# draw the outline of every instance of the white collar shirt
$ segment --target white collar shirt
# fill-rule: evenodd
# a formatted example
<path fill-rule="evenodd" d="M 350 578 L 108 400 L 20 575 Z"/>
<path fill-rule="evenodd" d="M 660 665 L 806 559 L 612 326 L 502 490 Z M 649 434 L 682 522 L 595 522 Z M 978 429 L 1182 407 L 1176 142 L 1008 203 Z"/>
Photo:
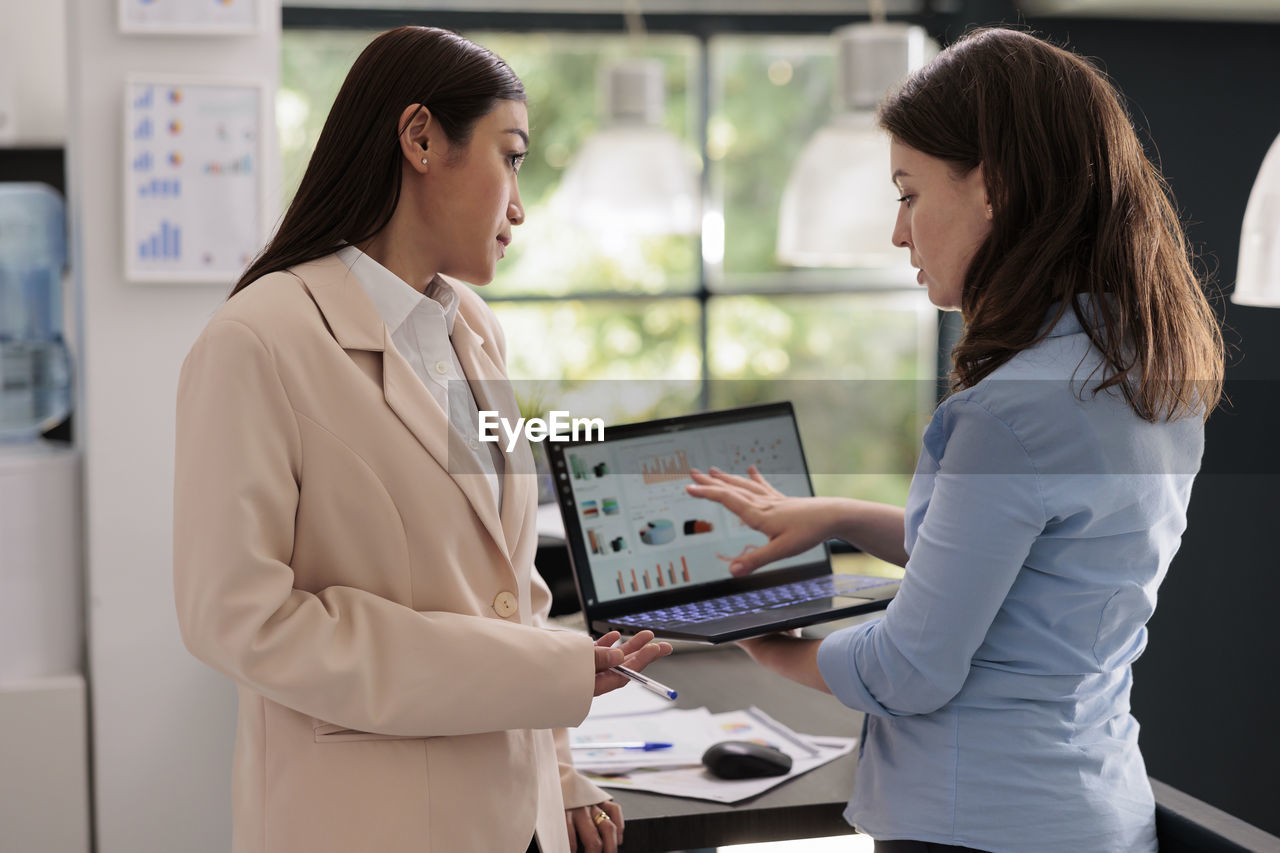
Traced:
<path fill-rule="evenodd" d="M 356 247 L 346 245 L 336 253 L 363 287 L 389 330 L 396 350 L 410 365 L 434 400 L 446 413 L 451 426 L 459 435 L 450 446 L 464 446 L 470 450 L 484 475 L 499 507 L 502 503 L 505 460 L 497 443 L 486 443 L 483 447 L 478 439 L 478 407 L 451 340 L 459 304 L 458 293 L 438 277 L 431 279 L 424 295 Z"/>

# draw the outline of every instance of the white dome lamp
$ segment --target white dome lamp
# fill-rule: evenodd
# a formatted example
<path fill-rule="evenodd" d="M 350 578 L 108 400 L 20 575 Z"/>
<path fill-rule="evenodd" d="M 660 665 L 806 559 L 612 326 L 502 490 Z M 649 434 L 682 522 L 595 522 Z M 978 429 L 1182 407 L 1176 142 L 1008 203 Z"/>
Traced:
<path fill-rule="evenodd" d="M 1280 307 L 1280 135 L 1269 148 L 1250 194 L 1243 221 L 1236 281 L 1231 300 L 1235 304 L 1264 307 Z"/>
<path fill-rule="evenodd" d="M 607 65 L 601 71 L 599 83 L 603 127 L 587 140 L 566 169 L 555 202 L 568 219 L 587 228 L 626 235 L 693 234 L 700 229 L 700 185 L 696 160 L 680 141 L 664 127 L 665 89 L 662 63 L 651 59 L 630 59 Z"/>
<path fill-rule="evenodd" d="M 893 246 L 890 240 L 897 211 L 889 175 L 889 138 L 878 128 L 875 109 L 887 91 L 936 55 L 939 49 L 920 26 L 878 22 L 845 26 L 832 33 L 837 43 L 836 116 L 808 142 L 793 168 L 783 192 L 779 217 L 777 256 L 780 262 L 798 267 L 884 268 L 908 265 L 907 253 Z"/>

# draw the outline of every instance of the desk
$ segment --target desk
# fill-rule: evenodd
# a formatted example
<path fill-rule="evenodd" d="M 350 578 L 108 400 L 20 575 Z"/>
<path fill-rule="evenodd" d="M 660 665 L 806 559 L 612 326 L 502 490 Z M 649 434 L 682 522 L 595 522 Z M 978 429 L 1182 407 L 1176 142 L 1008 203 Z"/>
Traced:
<path fill-rule="evenodd" d="M 853 832 L 841 815 L 853 788 L 856 769 L 856 751 L 743 803 L 730 805 L 629 791 L 607 789 L 623 807 L 626 822 L 625 853 L 663 853 L 667 851 L 741 843 L 831 836 Z M 755 664 L 738 647 L 683 647 L 674 655 L 651 664 L 645 671 L 679 691 L 678 708 L 708 707 L 712 712 L 732 711 L 754 705 L 798 733 L 859 737 L 863 715 L 840 704 L 834 697 L 794 683 Z"/>
<path fill-rule="evenodd" d="M 853 790 L 856 772 L 856 752 L 836 760 L 743 803 L 730 805 L 621 790 L 608 790 L 623 807 L 627 822 L 624 853 L 651 853 L 754 842 L 833 836 L 853 832 L 841 814 Z M 676 654 L 651 664 L 645 671 L 679 691 L 679 708 L 706 707 L 717 713 L 754 705 L 799 733 L 859 737 L 863 715 L 840 704 L 830 695 L 800 686 L 757 665 L 734 646 L 706 647 L 684 645 Z M 1274 853 L 1280 850 L 1280 839 L 1165 784 L 1153 779 L 1158 840 L 1163 853 Z M 820 634 L 850 622 L 818 627 Z"/>

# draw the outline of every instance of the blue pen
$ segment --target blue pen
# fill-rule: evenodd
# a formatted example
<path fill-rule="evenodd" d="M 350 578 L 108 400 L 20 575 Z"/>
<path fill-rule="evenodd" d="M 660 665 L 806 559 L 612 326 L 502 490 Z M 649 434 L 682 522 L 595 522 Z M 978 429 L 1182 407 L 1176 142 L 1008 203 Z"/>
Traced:
<path fill-rule="evenodd" d="M 578 749 L 633 749 L 647 751 L 651 751 L 671 748 L 674 744 L 662 742 L 636 741 L 617 741 L 613 742 L 600 742 L 573 744 L 571 748 Z"/>
<path fill-rule="evenodd" d="M 677 691 L 638 672 L 627 667 L 619 665 L 610 668 L 610 670 L 638 683 L 643 687 L 670 700 L 677 699 Z"/>

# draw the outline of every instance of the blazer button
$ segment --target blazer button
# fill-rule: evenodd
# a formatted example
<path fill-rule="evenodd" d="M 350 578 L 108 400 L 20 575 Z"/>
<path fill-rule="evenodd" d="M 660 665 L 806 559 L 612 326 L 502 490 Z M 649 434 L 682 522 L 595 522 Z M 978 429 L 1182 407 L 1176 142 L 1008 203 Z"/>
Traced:
<path fill-rule="evenodd" d="M 516 598 L 511 592 L 503 591 L 498 594 L 494 600 L 493 607 L 496 613 L 503 618 L 507 618 L 515 614 L 518 608 Z"/>

